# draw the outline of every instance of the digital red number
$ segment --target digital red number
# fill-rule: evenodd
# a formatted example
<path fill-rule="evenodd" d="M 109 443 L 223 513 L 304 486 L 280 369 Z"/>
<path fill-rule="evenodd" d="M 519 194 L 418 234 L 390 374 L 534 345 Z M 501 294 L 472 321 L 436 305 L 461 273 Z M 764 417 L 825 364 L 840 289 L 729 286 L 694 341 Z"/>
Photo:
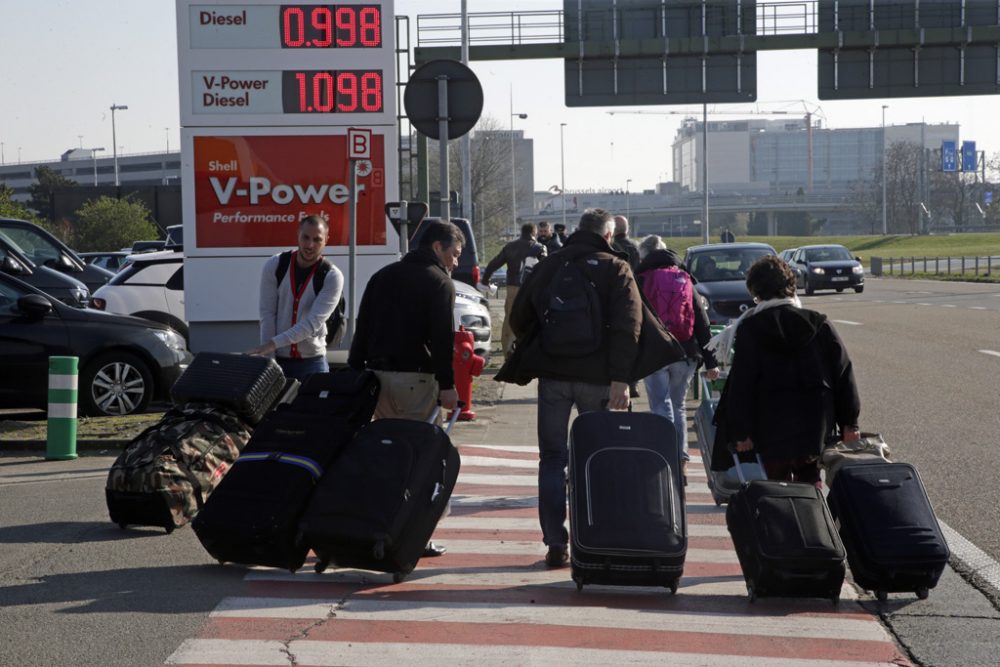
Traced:
<path fill-rule="evenodd" d="M 333 110 L 335 102 L 334 87 L 334 80 L 330 73 L 325 72 L 315 73 L 313 79 L 313 94 L 314 110 L 320 112 L 329 112 Z"/>
<path fill-rule="evenodd" d="M 363 47 L 381 47 L 381 31 L 380 10 L 376 7 L 363 7 L 360 12 L 361 43 Z"/>
<path fill-rule="evenodd" d="M 361 78 L 361 102 L 363 110 L 367 112 L 377 112 L 382 110 L 382 76 L 377 72 L 365 72 Z"/>
<path fill-rule="evenodd" d="M 358 105 L 358 78 L 356 73 L 350 72 L 340 72 L 337 76 L 337 86 L 338 98 L 337 110 L 341 112 L 353 112 L 357 111 Z"/>
<path fill-rule="evenodd" d="M 282 14 L 283 44 L 286 47 L 301 47 L 305 41 L 304 35 L 305 29 L 305 19 L 303 11 L 297 7 L 289 7 L 284 9 Z M 294 31 L 295 36 L 292 35 Z"/>
<path fill-rule="evenodd" d="M 336 42 L 338 47 L 354 47 L 357 43 L 357 15 L 353 9 L 344 7 L 336 9 L 336 14 L 337 38 Z"/>
<path fill-rule="evenodd" d="M 320 32 L 323 36 L 312 41 L 312 46 L 317 47 L 329 47 L 333 42 L 333 18 L 329 7 L 321 6 L 315 8 L 311 13 L 311 17 L 312 27 Z"/>

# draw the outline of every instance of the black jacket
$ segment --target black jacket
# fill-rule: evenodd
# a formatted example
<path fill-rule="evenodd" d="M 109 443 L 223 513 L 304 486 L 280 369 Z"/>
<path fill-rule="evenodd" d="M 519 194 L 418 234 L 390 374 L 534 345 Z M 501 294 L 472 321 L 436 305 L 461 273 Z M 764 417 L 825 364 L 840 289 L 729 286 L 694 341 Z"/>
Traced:
<path fill-rule="evenodd" d="M 734 358 L 716 413 L 717 432 L 713 448 L 712 469 L 723 470 L 733 466 L 728 445 L 750 436 L 757 451 L 764 460 L 784 460 L 821 454 L 825 438 L 837 427 L 856 426 L 860 410 L 860 401 L 851 361 L 842 341 L 825 316 L 814 311 L 787 306 L 778 306 L 747 317 L 739 324 L 734 341 Z"/>
<path fill-rule="evenodd" d="M 704 362 L 705 367 L 709 369 L 718 367 L 718 363 L 713 352 L 705 348 L 711 337 L 710 324 L 707 314 L 700 304 L 697 291 L 692 288 L 692 296 L 695 319 L 693 336 L 689 340 L 680 342 L 688 358 Z M 678 267 L 686 271 L 679 257 L 672 250 L 657 250 L 652 252 L 640 263 L 635 277 L 641 288 L 644 274 L 660 268 L 671 267 Z M 692 276 L 692 283 L 695 282 Z"/>
<path fill-rule="evenodd" d="M 638 246 L 625 234 L 618 234 L 613 237 L 611 244 L 615 249 L 626 254 L 628 258 L 629 267 L 636 273 L 640 263 Z"/>
<path fill-rule="evenodd" d="M 615 381 L 627 382 L 636 378 L 630 377 L 639 352 L 639 338 L 642 321 L 642 303 L 638 287 L 624 257 L 618 253 L 598 234 L 581 230 L 570 236 L 565 247 L 537 266 L 517 294 L 510 315 L 510 324 L 520 349 L 517 353 L 517 373 L 522 377 L 534 377 L 605 384 Z M 581 268 L 595 286 L 601 302 L 606 329 L 601 349 L 584 358 L 553 358 L 543 352 L 538 335 L 547 287 L 564 260 L 579 259 Z"/>
<path fill-rule="evenodd" d="M 520 238 L 505 244 L 501 250 L 488 264 L 480 280 L 484 283 L 488 283 L 489 279 L 502 265 L 507 264 L 507 284 L 513 286 L 521 286 L 521 276 L 525 261 L 529 256 L 540 260 L 547 255 L 546 247 L 529 235 L 522 235 Z"/>
<path fill-rule="evenodd" d="M 553 234 L 546 239 L 539 239 L 538 242 L 542 244 L 546 249 L 548 254 L 551 255 L 565 246 L 563 242 L 557 235 Z"/>
<path fill-rule="evenodd" d="M 433 373 L 442 390 L 454 388 L 452 362 L 454 339 L 454 316 L 455 288 L 451 278 L 430 248 L 417 248 L 374 274 L 365 288 L 357 318 L 355 334 L 347 362 L 352 368 Z"/>

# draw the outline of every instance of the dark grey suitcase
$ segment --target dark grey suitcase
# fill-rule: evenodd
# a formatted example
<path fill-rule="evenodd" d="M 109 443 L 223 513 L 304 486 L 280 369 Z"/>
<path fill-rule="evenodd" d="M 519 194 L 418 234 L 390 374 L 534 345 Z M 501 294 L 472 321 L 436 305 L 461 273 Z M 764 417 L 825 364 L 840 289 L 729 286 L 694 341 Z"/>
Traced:
<path fill-rule="evenodd" d="M 188 367 L 171 388 L 171 396 L 174 403 L 203 402 L 216 404 L 233 410 L 249 424 L 257 424 L 279 399 L 285 390 L 285 377 L 279 365 L 272 358 L 240 354 L 202 352 L 197 354 Z"/>
<path fill-rule="evenodd" d="M 821 491 L 813 484 L 766 480 L 751 480 L 731 497 L 726 512 L 726 523 L 735 547 L 751 601 L 759 597 L 828 597 L 836 604 L 839 600 L 845 574 L 845 550 Z M 734 462 L 738 464 L 740 459 L 733 453 Z M 758 464 L 763 465 L 758 456 Z"/>
<path fill-rule="evenodd" d="M 831 511 L 837 521 L 854 581 L 863 588 L 874 591 L 879 599 L 885 601 L 889 592 L 915 592 L 920 599 L 926 599 L 931 588 L 935 587 L 950 557 L 950 551 L 917 471 L 912 465 L 904 463 L 863 463 L 845 465 L 840 470 L 828 496 Z"/>
<path fill-rule="evenodd" d="M 445 431 L 434 423 L 438 410 L 428 422 L 399 419 L 379 419 L 363 427 L 320 481 L 300 524 L 300 543 L 312 549 L 317 555 L 316 572 L 322 572 L 332 563 L 339 567 L 349 567 L 392 573 L 397 584 L 414 569 L 447 505 L 457 480 L 461 458 L 448 435 L 460 413 L 458 408 L 453 413 Z"/>
<path fill-rule="evenodd" d="M 579 590 L 586 584 L 665 586 L 676 592 L 682 575 L 687 548 L 687 528 L 677 432 L 671 422 L 662 416 L 646 413 L 601 411 L 581 414 L 574 420 L 570 435 L 569 470 L 569 510 L 571 541 L 570 548 L 572 577 Z"/>

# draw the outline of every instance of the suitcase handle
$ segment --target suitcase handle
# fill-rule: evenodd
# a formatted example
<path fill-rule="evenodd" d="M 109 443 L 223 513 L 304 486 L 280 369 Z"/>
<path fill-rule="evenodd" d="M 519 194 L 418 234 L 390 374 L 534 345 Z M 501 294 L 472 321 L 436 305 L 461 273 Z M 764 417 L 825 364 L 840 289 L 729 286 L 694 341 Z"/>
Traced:
<path fill-rule="evenodd" d="M 465 401 L 458 401 L 456 406 L 446 424 L 444 429 L 445 433 L 450 435 L 451 431 L 458 419 L 462 410 L 465 406 Z M 432 424 L 436 422 L 441 410 L 441 405 L 436 405 L 427 421 Z"/>
<path fill-rule="evenodd" d="M 746 484 L 748 483 L 745 477 L 744 477 L 738 452 L 735 449 L 734 445 L 730 444 L 729 449 L 734 461 L 734 466 L 741 484 Z M 754 451 L 755 455 L 765 479 L 767 478 L 763 462 L 759 453 L 755 449 Z"/>

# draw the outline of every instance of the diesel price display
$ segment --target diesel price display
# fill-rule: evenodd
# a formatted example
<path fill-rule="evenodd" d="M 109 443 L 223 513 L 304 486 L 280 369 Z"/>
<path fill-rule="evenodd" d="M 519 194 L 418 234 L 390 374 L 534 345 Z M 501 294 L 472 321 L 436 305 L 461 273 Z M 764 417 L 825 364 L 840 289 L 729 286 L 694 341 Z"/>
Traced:
<path fill-rule="evenodd" d="M 279 5 L 249 5 L 219 6 L 193 5 L 190 9 L 191 47 L 207 49 L 379 49 L 383 48 L 382 27 L 382 7 L 375 4 L 283 4 Z"/>

